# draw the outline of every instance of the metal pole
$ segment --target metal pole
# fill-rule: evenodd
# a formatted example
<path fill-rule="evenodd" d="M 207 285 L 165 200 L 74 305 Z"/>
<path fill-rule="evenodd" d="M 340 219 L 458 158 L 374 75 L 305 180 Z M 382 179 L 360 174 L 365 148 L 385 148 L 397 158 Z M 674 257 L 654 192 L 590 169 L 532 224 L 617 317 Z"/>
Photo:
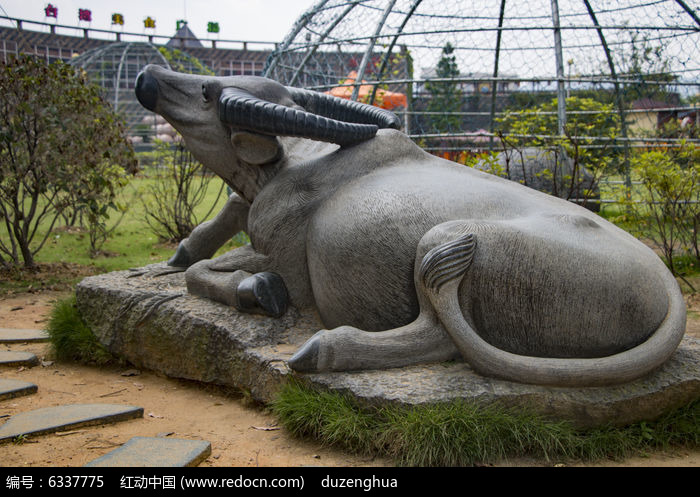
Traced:
<path fill-rule="evenodd" d="M 490 127 L 489 150 L 492 151 L 494 144 L 495 116 L 495 112 L 497 92 L 498 82 L 496 79 L 498 76 L 501 41 L 502 30 L 504 15 L 506 0 L 501 0 L 501 3 L 499 17 L 499 21 L 497 34 L 495 55 L 492 88 L 490 118 Z"/>
<path fill-rule="evenodd" d="M 358 97 L 361 83 L 365 72 L 366 66 L 373 51 L 376 40 L 384 26 L 387 18 L 396 2 L 396 0 L 390 0 L 387 5 L 380 20 L 377 25 L 374 35 L 371 39 L 366 50 L 359 68 L 355 82 L 356 83 L 351 96 L 351 101 L 356 101 Z"/>
<path fill-rule="evenodd" d="M 276 66 L 279 59 L 279 53 L 277 57 L 273 57 L 277 52 L 281 52 L 287 49 L 294 40 L 296 36 L 306 25 L 308 20 L 317 14 L 321 10 L 329 0 L 320 0 L 299 18 L 294 25 L 291 31 L 279 46 L 275 46 L 275 51 L 267 58 L 267 68 L 265 68 L 263 76 L 270 77 Z"/>
<path fill-rule="evenodd" d="M 559 14 L 558 4 L 558 0 L 551 0 L 552 17 L 554 30 L 555 58 L 556 64 L 557 86 L 557 91 L 558 131 L 559 136 L 564 136 L 566 121 L 566 90 L 564 82 L 564 70 L 562 48 L 561 34 Z"/>
<path fill-rule="evenodd" d="M 629 157 L 629 146 L 627 142 L 627 129 L 626 118 L 623 99 L 614 64 L 606 39 L 595 14 L 588 0 L 583 0 L 593 23 L 596 27 L 597 32 L 605 53 L 612 78 L 614 82 L 616 104 L 618 108 L 618 113 L 620 117 L 621 133 L 622 137 L 625 141 L 624 154 L 624 159 L 625 185 L 631 190 L 630 158 Z"/>
<path fill-rule="evenodd" d="M 680 5 L 695 21 L 700 27 L 700 19 L 690 7 L 682 0 L 676 0 L 676 3 Z"/>
<path fill-rule="evenodd" d="M 399 37 L 402 33 L 404 28 L 410 19 L 416 9 L 423 0 L 415 0 L 405 17 L 401 25 L 397 30 L 395 35 L 390 43 L 386 53 L 383 59 L 379 70 L 377 79 L 380 79 L 386 70 L 392 51 Z M 377 85 L 374 85 L 370 99 L 368 103 L 372 105 L 376 97 Z"/>
<path fill-rule="evenodd" d="M 133 45 L 127 43 L 124 50 L 122 53 L 114 82 L 115 89 L 114 92 L 114 101 L 113 103 L 115 112 L 118 112 L 119 99 L 120 85 L 121 75 L 127 55 Z"/>
<path fill-rule="evenodd" d="M 317 40 L 312 49 L 308 50 L 304 58 L 298 66 L 293 76 L 288 82 L 288 86 L 294 86 L 299 76 L 304 69 L 307 62 L 316 52 L 319 47 L 333 30 L 350 12 L 359 3 L 352 3 L 346 7 L 346 9 L 338 16 Z"/>

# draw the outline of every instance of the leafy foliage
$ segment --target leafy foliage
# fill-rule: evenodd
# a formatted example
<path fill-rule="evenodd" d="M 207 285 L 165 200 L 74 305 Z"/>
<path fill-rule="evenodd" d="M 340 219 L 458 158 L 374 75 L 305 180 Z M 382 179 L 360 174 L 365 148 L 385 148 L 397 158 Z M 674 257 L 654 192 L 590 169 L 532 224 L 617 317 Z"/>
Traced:
<path fill-rule="evenodd" d="M 502 117 L 497 119 L 500 142 L 504 150 L 513 150 L 517 152 L 509 155 L 517 158 L 525 148 L 537 148 L 550 150 L 556 157 L 554 169 L 545 169 L 539 173 L 552 182 L 554 187 L 553 193 L 564 198 L 590 198 L 598 182 L 603 174 L 613 172 L 619 168 L 618 157 L 611 145 L 620 133 L 620 120 L 612 103 L 601 103 L 595 99 L 575 97 L 566 98 L 567 118 L 563 136 L 558 135 L 557 99 L 520 111 L 506 111 Z M 510 165 L 506 163 L 505 174 L 508 178 Z M 571 168 L 566 165 L 570 160 Z"/>
<path fill-rule="evenodd" d="M 651 240 L 660 250 L 665 261 L 674 275 L 683 276 L 675 260 L 676 255 L 680 252 L 694 259 L 696 265 L 700 265 L 700 251 L 698 245 L 700 236 L 700 149 L 691 144 L 681 141 L 680 146 L 669 149 L 655 149 L 642 152 L 633 156 L 631 162 L 635 179 L 641 181 L 642 187 L 635 196 L 621 194 L 621 200 L 628 208 L 619 220 L 631 223 L 631 229 L 637 236 Z"/>
<path fill-rule="evenodd" d="M 0 238 L 0 263 L 6 266 L 23 264 L 33 268 L 35 255 L 43 246 L 60 214 L 69 208 L 84 211 L 95 234 L 94 243 L 98 243 L 101 231 L 118 189 L 126 180 L 126 170 L 135 168 L 135 156 L 124 136 L 121 123 L 102 99 L 98 88 L 88 83 L 85 75 L 62 63 L 47 65 L 41 60 L 22 55 L 0 64 L 0 208 L 3 215 L 6 237 Z M 37 244 L 33 243 L 41 222 L 47 222 L 49 227 Z"/>
<path fill-rule="evenodd" d="M 558 99 L 554 98 L 550 101 L 523 111 L 506 111 L 502 117 L 497 119 L 499 131 L 504 135 L 508 143 L 515 147 L 541 147 L 550 148 L 562 146 L 571 157 L 577 153 L 579 158 L 590 167 L 594 161 L 599 161 L 610 154 L 607 148 L 586 150 L 585 146 L 602 144 L 619 136 L 620 120 L 612 103 L 605 104 L 591 98 L 573 97 L 566 98 L 567 119 L 563 137 L 557 136 L 558 121 L 557 112 Z"/>

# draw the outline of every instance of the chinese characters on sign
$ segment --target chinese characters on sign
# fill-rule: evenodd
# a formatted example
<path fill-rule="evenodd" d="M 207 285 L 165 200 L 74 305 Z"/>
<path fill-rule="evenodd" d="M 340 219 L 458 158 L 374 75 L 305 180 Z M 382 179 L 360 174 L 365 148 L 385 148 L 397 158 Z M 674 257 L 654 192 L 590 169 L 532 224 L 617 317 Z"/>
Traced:
<path fill-rule="evenodd" d="M 57 7 L 52 5 L 53 4 L 48 4 L 45 8 L 45 15 L 46 17 L 50 17 L 57 18 L 58 9 Z"/>
<path fill-rule="evenodd" d="M 79 21 L 92 22 L 92 10 L 80 8 L 78 11 L 78 17 Z M 52 17 L 57 19 L 58 15 L 58 7 L 48 3 L 44 9 L 46 17 Z M 125 22 L 123 14 L 119 13 L 112 13 L 111 18 L 111 24 L 114 25 L 124 26 Z M 207 32 L 212 33 L 220 33 L 220 27 L 218 22 L 207 22 Z M 156 25 L 155 19 L 148 15 L 144 20 L 144 27 L 150 29 L 155 29 Z M 187 20 L 177 20 L 176 23 L 177 30 L 180 30 L 181 27 L 187 24 Z"/>
<path fill-rule="evenodd" d="M 78 17 L 80 21 L 92 22 L 92 10 L 80 8 L 78 11 Z M 58 8 L 50 3 L 44 8 L 46 18 L 47 17 L 52 17 L 57 19 L 58 13 Z M 111 18 L 111 24 L 123 26 L 125 22 L 123 14 L 119 13 L 112 13 Z M 220 27 L 218 22 L 208 22 L 207 27 L 207 32 L 212 33 L 220 33 Z M 155 29 L 156 25 L 156 20 L 149 16 L 144 19 L 144 28 Z M 182 26 L 187 24 L 187 21 L 183 20 L 177 20 L 176 23 L 177 30 L 179 30 Z"/>

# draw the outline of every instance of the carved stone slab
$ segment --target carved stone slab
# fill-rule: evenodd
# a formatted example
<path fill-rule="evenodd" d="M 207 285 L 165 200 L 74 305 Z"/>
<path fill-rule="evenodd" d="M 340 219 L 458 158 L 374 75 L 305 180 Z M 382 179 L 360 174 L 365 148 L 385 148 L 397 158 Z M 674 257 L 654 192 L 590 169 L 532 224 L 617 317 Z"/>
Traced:
<path fill-rule="evenodd" d="M 86 467 L 193 467 L 198 465 L 211 454 L 211 444 L 207 441 L 170 438 L 150 437 L 134 437 L 120 447 L 87 464 Z"/>
<path fill-rule="evenodd" d="M 24 352 L 0 350 L 0 366 L 5 366 L 16 367 L 21 366 L 32 367 L 39 364 L 39 360 L 34 353 Z"/>
<path fill-rule="evenodd" d="M 0 378 L 0 400 L 4 400 L 26 395 L 35 394 L 38 390 L 38 386 L 35 384 L 18 380 Z"/>
<path fill-rule="evenodd" d="M 43 330 L 33 329 L 18 329 L 0 328 L 0 343 L 13 343 L 36 342 L 45 342 L 49 340 L 49 336 L 47 332 Z"/>
<path fill-rule="evenodd" d="M 315 313 L 291 309 L 280 319 L 239 313 L 233 308 L 186 294 L 183 272 L 155 277 L 141 271 L 121 271 L 86 278 L 77 287 L 78 308 L 86 322 L 108 349 L 140 367 L 159 371 L 169 376 L 196 380 L 246 390 L 258 401 L 269 402 L 292 373 L 285 363 L 311 335 L 323 327 Z M 621 386 L 588 388 L 557 388 L 522 384 L 482 377 L 461 362 L 441 363 L 384 370 L 317 374 L 294 374 L 318 388 L 343 391 L 371 403 L 419 404 L 448 401 L 459 398 L 486 403 L 499 402 L 509 406 L 526 406 L 544 415 L 557 419 L 567 419 L 582 427 L 612 423 L 620 425 L 637 421 L 651 419 L 700 397 L 700 341 L 686 336 L 673 357 L 661 369 L 642 379 Z M 149 266 L 145 270 L 156 270 L 166 265 L 162 263 Z"/>
<path fill-rule="evenodd" d="M 74 404 L 69 405 L 43 408 L 14 415 L 4 424 L 0 428 L 0 443 L 6 442 L 22 435 L 41 435 L 78 427 L 119 422 L 143 416 L 143 408 L 138 407 L 110 404 Z"/>

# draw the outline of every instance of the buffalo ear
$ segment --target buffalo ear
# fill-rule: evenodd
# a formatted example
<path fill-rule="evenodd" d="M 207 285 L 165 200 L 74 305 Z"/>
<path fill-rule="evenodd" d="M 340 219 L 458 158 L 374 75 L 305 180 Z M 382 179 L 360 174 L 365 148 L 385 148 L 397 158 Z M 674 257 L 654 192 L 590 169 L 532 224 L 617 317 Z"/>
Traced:
<path fill-rule="evenodd" d="M 282 148 L 276 137 L 247 132 L 237 132 L 232 134 L 231 138 L 231 142 L 238 158 L 250 164 L 259 165 L 263 165 L 272 162 L 280 157 Z"/>

